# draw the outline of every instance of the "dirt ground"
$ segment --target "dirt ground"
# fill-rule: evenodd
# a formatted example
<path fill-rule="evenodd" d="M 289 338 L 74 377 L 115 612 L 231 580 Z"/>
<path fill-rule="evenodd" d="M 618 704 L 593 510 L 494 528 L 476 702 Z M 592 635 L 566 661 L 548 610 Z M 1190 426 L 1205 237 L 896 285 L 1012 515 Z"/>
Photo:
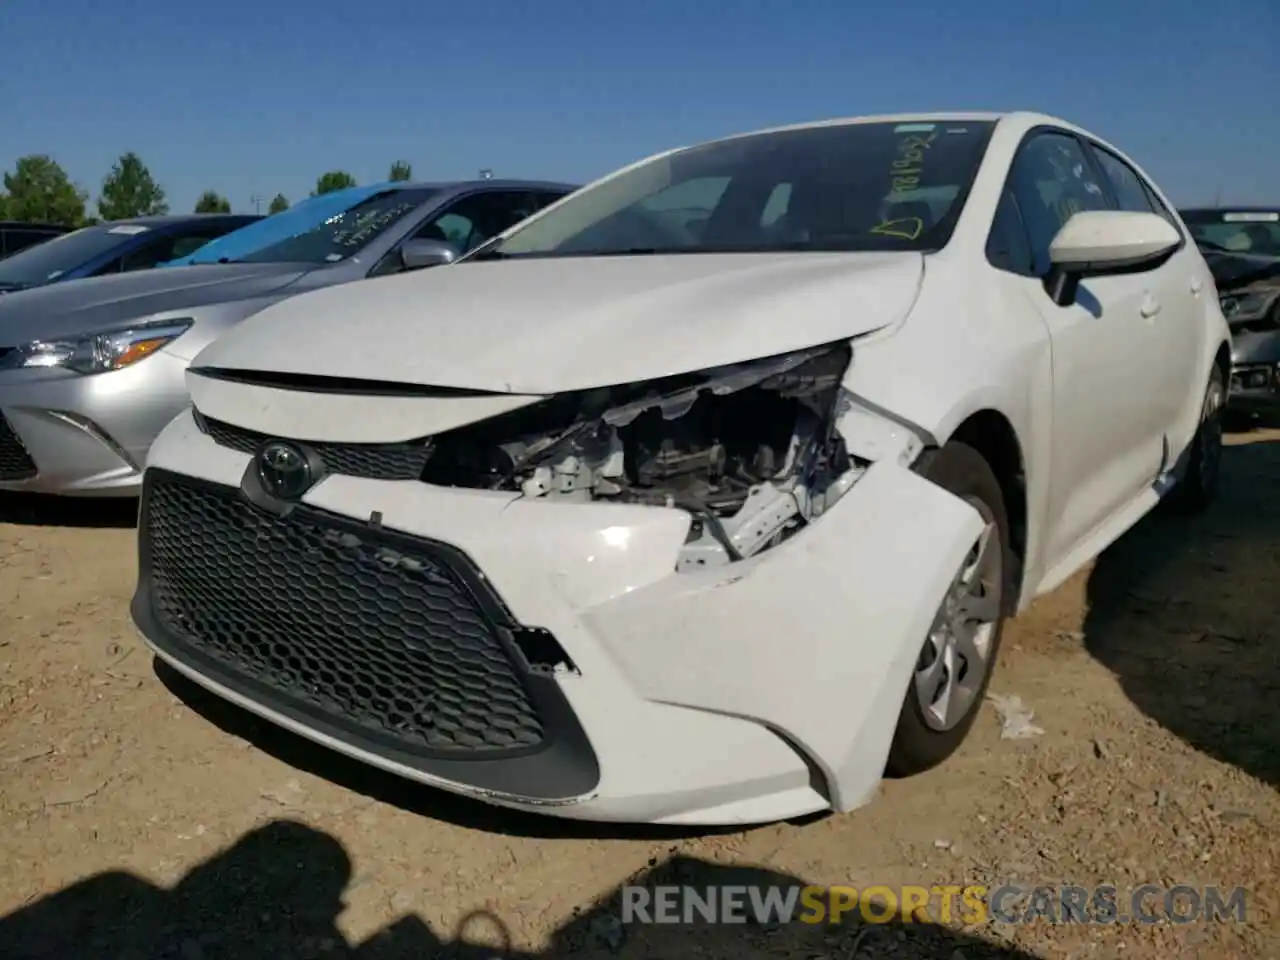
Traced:
<path fill-rule="evenodd" d="M 740 831 L 612 830 L 502 812 L 373 773 L 222 705 L 157 666 L 134 636 L 126 610 L 136 574 L 131 509 L 10 502 L 0 539 L 0 957 L 356 958 L 489 957 L 505 946 L 518 956 L 806 957 L 1280 958 L 1280 624 L 1280 430 L 1233 435 L 1225 457 L 1223 499 L 1208 515 L 1189 519 L 1158 510 L 1081 574 L 1010 625 L 993 692 L 1018 695 L 1033 711 L 1042 736 L 1006 740 L 990 703 L 960 756 L 920 779 L 886 783 L 877 802 L 855 813 Z M 1115 884 L 1123 897 L 1142 884 L 1245 886 L 1248 922 L 1143 925 L 875 924 L 685 927 L 620 925 L 616 890 L 627 882 L 756 883 L 762 876 L 822 884 Z"/>

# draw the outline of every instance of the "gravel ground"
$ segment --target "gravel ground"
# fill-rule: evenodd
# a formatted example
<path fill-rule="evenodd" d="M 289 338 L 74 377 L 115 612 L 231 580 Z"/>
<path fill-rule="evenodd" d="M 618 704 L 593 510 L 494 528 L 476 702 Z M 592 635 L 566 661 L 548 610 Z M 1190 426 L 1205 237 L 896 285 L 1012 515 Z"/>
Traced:
<path fill-rule="evenodd" d="M 612 830 L 505 813 L 375 774 L 220 704 L 156 665 L 134 636 L 126 612 L 135 572 L 131 507 L 57 507 L 27 499 L 1 503 L 0 578 L 0 957 L 377 958 L 539 956 L 880 958 L 1279 957 L 1280 672 L 1275 645 L 1280 597 L 1280 431 L 1256 431 L 1229 439 L 1222 502 L 1203 518 L 1152 515 L 1086 570 L 1010 625 L 993 691 L 1022 698 L 1042 735 L 1006 740 L 990 704 L 958 757 L 922 778 L 886 783 L 877 802 L 855 813 L 738 831 Z M 683 927 L 621 925 L 617 889 L 628 882 L 755 883 L 762 879 L 791 884 L 1115 884 L 1122 896 L 1144 883 L 1245 886 L 1248 922 L 1139 925 L 879 924 Z"/>

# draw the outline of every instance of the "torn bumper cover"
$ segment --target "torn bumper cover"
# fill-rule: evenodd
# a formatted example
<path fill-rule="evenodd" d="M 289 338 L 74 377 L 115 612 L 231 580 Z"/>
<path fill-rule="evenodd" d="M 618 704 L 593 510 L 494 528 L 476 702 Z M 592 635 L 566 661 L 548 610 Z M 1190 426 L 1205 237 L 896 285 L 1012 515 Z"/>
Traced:
<path fill-rule="evenodd" d="M 910 470 L 920 440 L 858 407 L 840 387 L 850 360 L 847 347 L 806 352 L 660 383 L 554 398 L 435 437 L 422 482 L 328 474 L 284 517 L 265 519 L 237 490 L 251 458 L 203 433 L 191 414 L 175 420 L 153 447 L 147 473 L 200 506 L 202 523 L 184 525 L 183 545 L 157 566 L 157 486 L 143 498 L 142 569 L 133 616 L 155 650 L 178 669 L 228 699 L 330 747 L 412 779 L 508 806 L 583 819 L 700 824 L 755 822 L 859 806 L 879 782 L 911 672 L 938 603 L 983 526 L 975 510 Z M 230 530 L 252 528 L 223 576 L 241 576 L 251 597 L 203 588 Z M 274 589 L 272 569 L 289 569 L 289 591 Z M 420 578 L 403 592 L 387 573 Z M 311 637 L 295 651 L 273 638 Z M 300 595 L 325 613 L 310 615 L 295 602 Z M 436 635 L 446 612 L 450 636 Z"/>

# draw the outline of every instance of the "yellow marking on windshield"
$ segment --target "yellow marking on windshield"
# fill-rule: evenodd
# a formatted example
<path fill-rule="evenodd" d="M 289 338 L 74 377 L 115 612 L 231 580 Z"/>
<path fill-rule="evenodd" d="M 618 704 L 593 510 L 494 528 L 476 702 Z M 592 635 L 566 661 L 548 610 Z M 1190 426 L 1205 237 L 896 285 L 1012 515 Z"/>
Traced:
<path fill-rule="evenodd" d="M 920 178 L 925 153 L 939 135 L 935 132 L 926 136 L 914 134 L 902 138 L 897 146 L 898 158 L 891 162 L 891 185 L 890 194 L 906 193 L 919 188 Z"/>
<path fill-rule="evenodd" d="M 885 220 L 870 229 L 869 233 L 882 235 L 907 240 L 915 240 L 922 234 L 924 227 L 923 219 L 914 217 Z"/>

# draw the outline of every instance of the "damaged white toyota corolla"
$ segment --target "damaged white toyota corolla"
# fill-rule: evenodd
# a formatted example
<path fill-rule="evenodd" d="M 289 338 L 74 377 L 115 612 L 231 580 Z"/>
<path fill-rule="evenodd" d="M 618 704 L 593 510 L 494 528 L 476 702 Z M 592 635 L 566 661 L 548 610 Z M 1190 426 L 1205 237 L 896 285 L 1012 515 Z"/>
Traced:
<path fill-rule="evenodd" d="M 216 694 L 333 749 L 418 781 L 511 807 L 585 819 L 708 824 L 764 821 L 866 803 L 884 774 L 925 770 L 955 751 L 975 718 L 1007 618 L 1081 567 L 1172 490 L 1201 505 L 1215 489 L 1229 336 L 1207 267 L 1164 197 L 1122 153 L 1060 120 L 1019 114 L 868 118 L 771 130 L 666 153 L 627 168 L 563 200 L 450 266 L 300 295 L 262 312 L 199 354 L 187 376 L 194 407 L 171 424 L 150 451 L 140 519 L 140 579 L 132 615 L 161 658 Z"/>

